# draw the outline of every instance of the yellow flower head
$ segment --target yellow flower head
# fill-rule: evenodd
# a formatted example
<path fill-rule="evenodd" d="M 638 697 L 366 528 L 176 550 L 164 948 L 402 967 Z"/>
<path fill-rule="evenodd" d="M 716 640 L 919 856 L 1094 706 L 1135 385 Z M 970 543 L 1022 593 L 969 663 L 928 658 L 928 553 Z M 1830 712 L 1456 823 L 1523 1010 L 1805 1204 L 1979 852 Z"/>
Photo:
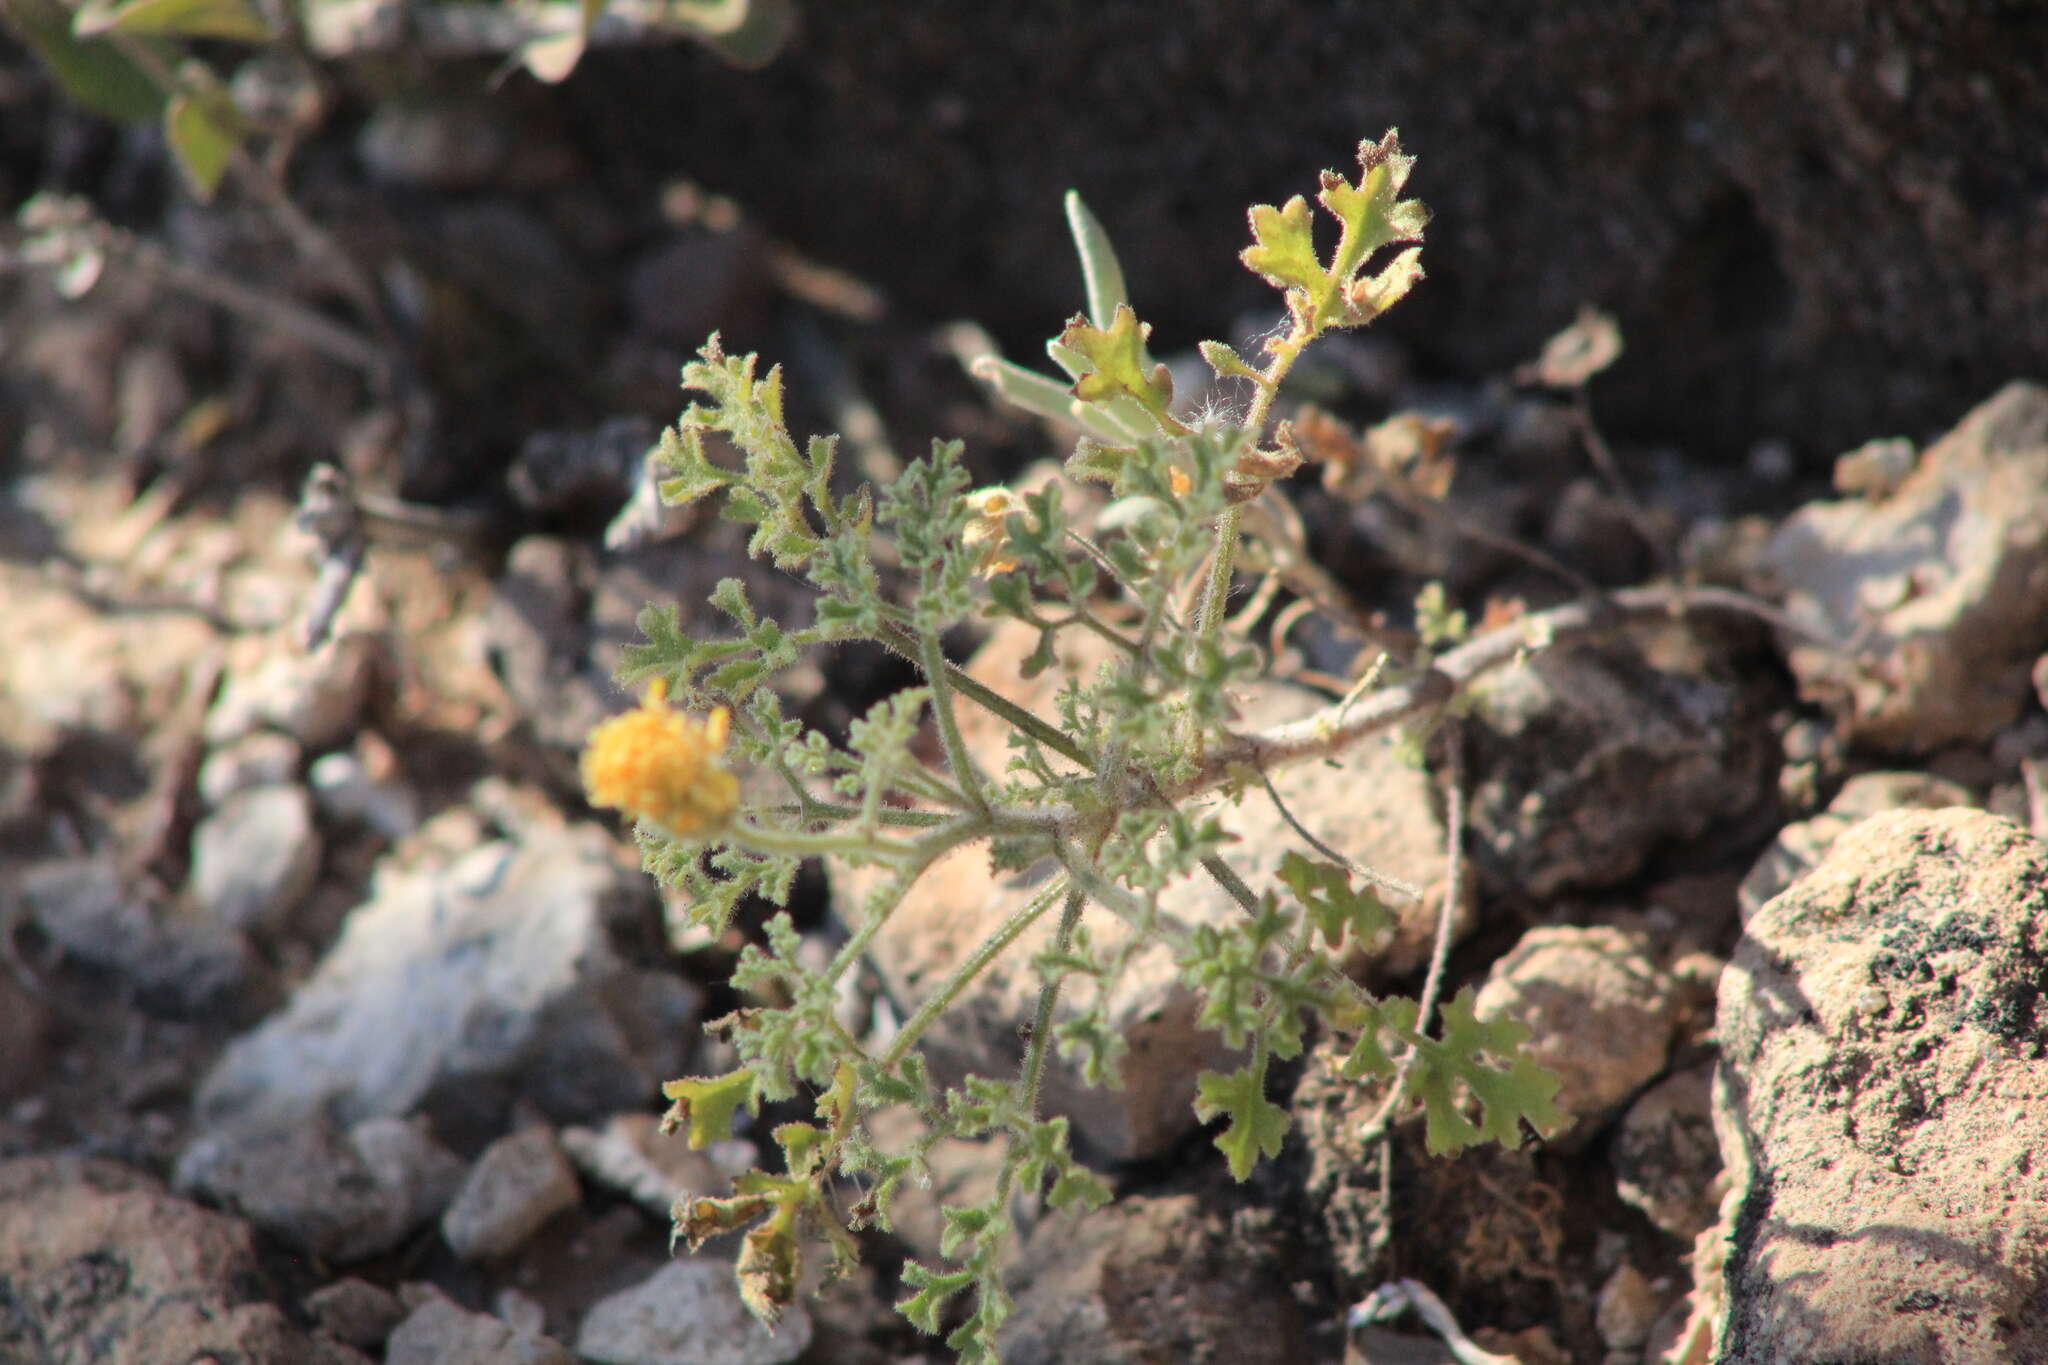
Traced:
<path fill-rule="evenodd" d="M 979 550 L 975 571 L 986 578 L 1017 569 L 1017 561 L 1004 554 L 1007 537 L 1006 518 L 1012 513 L 1024 514 L 1028 522 L 1035 526 L 1035 520 L 1030 518 L 1023 498 L 1009 488 L 997 485 L 967 493 L 966 498 L 973 513 L 962 534 L 962 544 Z"/>
<path fill-rule="evenodd" d="M 665 681 L 652 682 L 640 707 L 602 722 L 591 731 L 581 758 L 581 776 L 592 804 L 616 809 L 682 838 L 700 835 L 724 825 L 737 807 L 738 779 L 724 768 L 720 755 L 728 733 L 728 713 L 716 708 L 702 723 L 667 707 Z"/>

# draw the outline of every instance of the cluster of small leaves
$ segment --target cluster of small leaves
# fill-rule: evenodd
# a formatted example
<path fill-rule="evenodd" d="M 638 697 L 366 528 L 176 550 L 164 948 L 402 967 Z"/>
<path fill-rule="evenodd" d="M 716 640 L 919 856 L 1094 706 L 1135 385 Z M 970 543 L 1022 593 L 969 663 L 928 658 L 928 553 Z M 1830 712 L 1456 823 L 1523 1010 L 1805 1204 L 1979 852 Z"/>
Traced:
<path fill-rule="evenodd" d="M 1183 416 L 1098 223 L 1069 199 L 1090 305 L 1047 348 L 1067 384 L 1000 361 L 979 367 L 1004 397 L 1081 428 L 1066 476 L 1106 487 L 1108 504 L 1078 522 L 1057 488 L 970 492 L 958 445 L 938 443 L 886 490 L 837 489 L 831 437 L 798 444 L 784 424 L 781 374 L 708 344 L 683 378 L 701 396 L 661 445 L 672 502 L 723 492 L 724 514 L 753 528 L 748 549 L 817 590 L 815 623 L 794 630 L 758 614 L 736 581 L 720 583 L 711 604 L 730 626 L 700 638 L 673 609 L 650 610 L 623 677 L 661 677 L 684 705 L 730 707 L 738 756 L 788 789 L 696 844 L 642 832 L 647 865 L 690 898 L 695 921 L 721 929 L 744 897 L 786 904 L 800 859 L 818 856 L 879 871 L 863 905 L 846 916 L 851 937 L 826 968 L 805 965 L 791 920 L 777 914 L 732 973 L 749 1004 L 721 1023 L 741 1064 L 728 1075 L 671 1082 L 669 1122 L 701 1146 L 760 1108 L 812 1093 L 814 1120 L 775 1127 L 783 1171 L 744 1176 L 730 1197 L 679 1204 L 677 1234 L 691 1242 L 744 1230 L 739 1272 L 748 1303 L 771 1320 L 799 1281 L 805 1239 L 826 1237 L 835 1268 L 851 1263 L 846 1226 L 890 1226 L 892 1201 L 907 1182 L 928 1179 L 931 1144 L 948 1137 L 1001 1139 L 1005 1155 L 995 1193 L 978 1204 L 944 1208 L 943 1265 L 906 1264 L 902 1312 L 972 1362 L 992 1360 L 1010 1304 L 999 1273 L 1014 1199 L 1042 1197 L 1056 1207 L 1094 1207 L 1111 1192 L 1070 1154 L 1066 1119 L 1038 1113 L 1038 1081 L 1051 1054 L 1069 1058 L 1089 1085 L 1118 1085 L 1125 1042 L 1106 1009 L 1137 953 L 1164 943 L 1211 1028 L 1243 1063 L 1198 1076 L 1195 1106 L 1239 1179 L 1282 1147 L 1290 1117 L 1267 1093 L 1270 1062 L 1298 1057 L 1318 1026 L 1351 1033 L 1347 1070 L 1405 1087 L 1437 1149 L 1516 1137 L 1522 1122 L 1548 1123 L 1555 1081 L 1519 1057 L 1514 1026 L 1479 1021 L 1461 995 L 1433 1038 L 1414 1001 L 1372 999 L 1339 966 L 1384 937 L 1390 917 L 1370 882 L 1348 866 L 1289 850 L 1257 891 L 1243 880 L 1225 806 L 1184 804 L 1210 747 L 1230 741 L 1231 691 L 1258 671 L 1258 652 L 1224 621 L 1241 505 L 1300 463 L 1304 443 L 1264 431 L 1272 398 L 1300 349 L 1327 329 L 1368 323 L 1420 277 L 1412 248 L 1373 271 L 1379 249 L 1419 238 L 1426 213 L 1398 196 L 1411 164 L 1392 135 L 1361 147 L 1358 184 L 1326 174 L 1318 201 L 1341 225 L 1331 256 L 1315 252 L 1306 201 L 1255 210 L 1247 265 L 1282 289 L 1293 324 L 1258 370 L 1218 343 L 1202 348 L 1221 379 L 1250 379 L 1257 395 L 1248 413 L 1199 420 Z M 972 950 L 888 1041 L 871 1047 L 835 1017 L 840 982 L 922 872 L 966 842 L 987 843 L 997 866 L 1053 869 L 1039 891 Z M 923 1030 L 1032 925 L 1059 908 L 1058 928 L 1029 958 L 1041 995 L 1018 1077 L 937 1084 L 916 1049 Z M 944 660 L 939 637 L 979 611 L 1038 631 L 1026 676 L 1050 666 L 1064 632 L 1086 632 L 1107 645 L 1110 663 L 1060 689 L 1050 720 L 1030 714 Z M 923 683 L 879 702 L 835 740 L 787 716 L 770 683 L 809 649 L 854 638 L 878 642 L 917 664 Z M 990 778 L 966 752 L 954 708 L 978 705 L 1011 727 L 1009 770 Z M 1206 876 L 1244 909 L 1237 922 L 1184 927 L 1161 904 L 1175 886 Z M 886 1151 L 870 1136 L 869 1115 L 900 1104 L 920 1115 L 923 1133 L 907 1151 Z M 1422 608 L 1432 643 L 1453 637 L 1463 625 L 1440 600 Z M 1206 782 L 1233 800 L 1254 789 L 1255 772 Z M 1082 983 L 1082 1004 L 1058 1010 L 1062 986 Z M 1119 933 L 1102 934 L 1082 912 L 1121 920 Z M 894 546 L 885 572 L 873 552 L 882 535 Z"/>

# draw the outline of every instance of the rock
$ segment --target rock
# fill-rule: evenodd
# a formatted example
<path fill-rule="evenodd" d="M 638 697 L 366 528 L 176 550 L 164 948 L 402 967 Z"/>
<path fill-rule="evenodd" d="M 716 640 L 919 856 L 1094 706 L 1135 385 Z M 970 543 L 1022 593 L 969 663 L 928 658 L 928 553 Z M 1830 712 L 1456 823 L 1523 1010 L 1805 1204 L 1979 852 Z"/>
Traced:
<path fill-rule="evenodd" d="M 0 1358 L 60 1365 L 168 1361 L 230 1360 L 255 1365 L 338 1365 L 348 1358 L 298 1330 L 277 1305 L 264 1299 L 265 1277 L 248 1224 L 173 1196 L 155 1180 L 111 1161 L 63 1156 L 29 1157 L 0 1164 Z"/>
<path fill-rule="evenodd" d="M 1904 772 L 1863 773 L 1846 781 L 1821 815 L 1785 826 L 1748 871 L 1738 890 L 1738 904 L 1743 923 L 1818 864 L 1836 838 L 1870 815 L 1893 809 L 1934 809 L 1975 804 L 1967 790 L 1956 784 L 1928 774 Z"/>
<path fill-rule="evenodd" d="M 573 1127 L 562 1130 L 559 1143 L 572 1162 L 595 1183 L 630 1197 L 655 1218 L 667 1220 L 676 1199 L 690 1195 L 721 1196 L 729 1194 L 733 1177 L 757 1165 L 760 1155 L 752 1142 L 744 1138 L 728 1138 L 713 1143 L 703 1150 L 692 1149 L 678 1134 L 662 1134 L 658 1116 L 644 1111 L 615 1115 L 600 1129 Z"/>
<path fill-rule="evenodd" d="M 441 1220 L 442 1234 L 455 1254 L 466 1261 L 503 1257 L 515 1250 L 554 1215 L 577 1204 L 581 1192 L 574 1172 L 548 1127 L 531 1127 L 499 1139 L 484 1150 Z"/>
<path fill-rule="evenodd" d="M 1721 1192 L 1718 1181 L 1722 1165 L 1712 1121 L 1712 1065 L 1679 1071 L 1650 1087 L 1630 1105 L 1616 1129 L 1608 1154 L 1620 1197 L 1643 1212 L 1657 1227 L 1688 1243 L 1714 1221 Z"/>
<path fill-rule="evenodd" d="M 732 1264 L 714 1257 L 692 1257 L 671 1262 L 643 1283 L 598 1301 L 585 1316 L 576 1339 L 576 1353 L 596 1365 L 669 1365 L 682 1360 L 697 1365 L 775 1365 L 796 1359 L 810 1343 L 812 1330 L 808 1312 L 801 1303 L 790 1305 L 772 1331 L 750 1314 L 740 1299 Z"/>
<path fill-rule="evenodd" d="M 1198 1071 L 1228 1066 L 1231 1055 L 1216 1035 L 1195 1025 L 1200 1000 L 1181 984 L 1171 950 L 1156 944 L 1133 957 L 1108 1002 L 1109 1023 L 1128 1043 L 1122 1090 L 1087 1089 L 1073 1063 L 1056 1055 L 1049 1060 L 1043 1091 L 1048 1110 L 1068 1115 L 1091 1151 L 1117 1161 L 1158 1154 L 1195 1126 L 1192 1105 Z M 1429 775 L 1403 758 L 1394 740 L 1361 743 L 1335 766 L 1306 763 L 1272 775 L 1291 812 L 1325 842 L 1424 892 L 1420 903 L 1386 895 L 1396 921 L 1391 937 L 1357 960 L 1382 976 L 1411 971 L 1427 960 L 1443 894 L 1445 836 Z M 985 848 L 973 847 L 947 856 L 920 879 L 875 942 L 872 955 L 886 990 L 908 1012 L 986 935 L 1037 892 L 1042 873 L 992 875 Z M 1006 1074 L 1023 1055 L 1017 1025 L 1031 1018 L 1039 985 L 1029 960 L 1052 936 L 1050 913 L 1021 937 L 925 1034 L 926 1055 L 948 1076 Z M 969 672 L 1030 709 L 1047 711 L 1069 671 L 1092 670 L 1104 655 L 1077 642 L 1060 665 L 1021 682 L 1020 663 L 1036 644 L 1036 632 L 1004 624 L 970 662 Z M 1307 849 L 1262 791 L 1217 812 L 1235 835 L 1246 875 L 1270 876 L 1283 848 Z M 1238 924 L 1244 912 L 1227 894 L 1199 875 L 1167 888 L 1160 908 L 1190 926 Z M 1307 693 L 1274 685 L 1255 688 L 1244 701 L 1245 725 L 1274 724 L 1306 714 L 1316 703 Z M 987 771 L 1001 771 L 1008 760 L 1006 729 L 964 701 L 959 710 L 966 743 Z M 874 876 L 834 869 L 834 892 L 851 921 Z M 1086 920 L 1099 945 L 1122 941 L 1122 923 L 1102 915 Z M 1088 1000 L 1093 984 L 1070 980 L 1061 995 L 1063 1013 Z M 1470 928 L 1470 901 L 1452 917 L 1456 934 Z"/>
<path fill-rule="evenodd" d="M 527 436 L 506 478 L 513 494 L 526 509 L 543 517 L 597 516 L 607 520 L 627 501 L 642 478 L 644 463 L 659 437 L 658 429 L 642 415 L 611 417 L 590 430 L 542 430 Z"/>
<path fill-rule="evenodd" d="M 515 1328 L 494 1317 L 466 1311 L 436 1292 L 431 1292 L 389 1335 L 383 1365 L 578 1365 L 575 1356 L 552 1338 Z"/>
<path fill-rule="evenodd" d="M 368 1116 L 425 1113 L 452 1140 L 501 1132 L 511 1102 L 524 1097 L 561 1122 L 647 1103 L 662 1079 L 677 1073 L 698 997 L 668 974 L 634 972 L 613 950 L 608 932 L 611 916 L 641 903 L 645 884 L 619 867 L 604 832 L 588 824 L 483 845 L 443 866 L 410 870 L 392 857 L 380 864 L 373 898 L 350 911 L 334 946 L 284 1011 L 232 1043 L 200 1089 L 196 1108 L 203 1123 L 256 1120 L 287 1123 L 327 1111 L 348 1123 Z"/>
<path fill-rule="evenodd" d="M 1952 742 L 1980 743 L 2017 717 L 2031 695 L 2030 668 L 2048 641 L 2048 619 L 2038 607 L 2048 588 L 2048 387 L 2014 382 L 1970 412 L 1956 428 L 1922 455 L 1918 466 L 1889 497 L 1812 503 L 1786 520 L 1763 559 L 1790 615 L 1835 640 L 1856 642 L 1852 652 L 1831 651 L 1788 636 L 1787 657 L 1805 695 L 1826 704 L 1847 737 L 1865 746 L 1923 755 Z"/>
<path fill-rule="evenodd" d="M 411 834 L 420 824 L 419 802 L 412 789 L 400 781 L 373 776 L 362 759 L 351 753 L 334 752 L 321 757 L 308 770 L 307 780 L 322 813 L 332 820 L 363 824 L 387 840 L 397 841 Z"/>
<path fill-rule="evenodd" d="M 591 728 L 603 719 L 616 692 L 589 661 L 588 587 L 595 570 L 589 547 L 559 537 L 527 536 L 513 545 L 483 621 L 486 648 L 504 686 L 543 740 L 564 748 L 578 748 Z"/>
<path fill-rule="evenodd" d="M 2040 1049 L 2048 1024 L 2040 983 L 2048 978 L 2048 847 L 2007 822 L 1973 810 L 1880 813 L 1837 839 L 1819 866 L 1753 916 L 1720 985 L 1721 1072 L 1714 1118 L 1732 1181 L 1718 1233 L 1726 1242 L 1725 1295 L 1715 1358 L 1727 1365 L 1819 1359 L 1962 1365 L 2048 1358 L 2048 1265 L 2037 1252 L 2048 1240 L 2048 1061 Z"/>
<path fill-rule="evenodd" d="M 746 308 L 763 285 L 759 244 L 743 225 L 723 232 L 700 226 L 684 228 L 642 255 L 628 267 L 622 295 L 634 329 L 661 342 L 696 349 L 708 334 L 722 326 L 730 327 L 734 314 Z"/>
<path fill-rule="evenodd" d="M 1476 999 L 1480 1019 L 1513 1018 L 1530 1029 L 1524 1053 L 1563 1080 L 1555 1104 L 1572 1122 L 1562 1131 L 1547 1135 L 1552 1145 L 1568 1151 L 1584 1145 L 1634 1093 L 1664 1070 L 1680 1011 L 1673 982 L 1635 938 L 1617 929 L 1605 927 L 1553 927 L 1534 929 L 1494 965 Z"/>
<path fill-rule="evenodd" d="M 209 810 L 217 809 L 232 795 L 244 789 L 264 785 L 292 783 L 297 777 L 302 757 L 299 745 L 287 734 L 266 730 L 248 734 L 211 751 L 198 769 L 197 787 L 202 801 Z"/>
<path fill-rule="evenodd" d="M 1616 310 L 1629 352 L 1594 388 L 1606 426 L 1736 458 L 1762 435 L 1790 433 L 1838 450 L 1875 432 L 1924 431 L 2008 376 L 2039 371 L 2048 329 L 2036 292 L 2048 107 L 2035 56 L 2048 44 L 2048 18 L 2036 10 L 1887 0 L 1817 9 L 1798 0 L 1593 12 L 1567 0 L 1542 0 L 1503 44 L 1486 0 L 1274 11 L 1250 41 L 1237 6 L 1207 0 L 1155 25 L 1142 5 L 894 15 L 855 5 L 805 10 L 800 59 L 749 72 L 710 67 L 691 49 L 602 53 L 559 92 L 612 146 L 600 156 L 721 186 L 771 231 L 884 287 L 909 316 L 973 317 L 1002 337 L 1041 338 L 1080 302 L 1072 245 L 1056 210 L 1062 190 L 1078 186 L 1115 241 L 1141 315 L 1165 336 L 1220 337 L 1242 309 L 1277 317 L 1277 296 L 1234 264 L 1247 205 L 1313 190 L 1319 167 L 1356 175 L 1351 147 L 1396 122 L 1419 164 L 1409 188 L 1435 211 L 1422 257 L 1431 278 L 1371 331 L 1465 373 L 1500 373 L 1528 357 L 1587 300 Z M 1074 108 L 1102 98 L 1109 78 L 1133 135 L 1018 118 L 1026 108 Z M 671 130 L 717 120 L 732 133 L 710 145 L 679 147 Z M 1290 71 L 1294 96 L 1276 108 L 1268 76 Z M 957 193 L 985 165 L 1003 166 L 1001 182 Z M 1599 244 L 1561 260 L 1556 240 Z M 1171 140 L 1134 133 L 1172 123 Z"/>
<path fill-rule="evenodd" d="M 305 789 L 294 784 L 250 787 L 234 793 L 194 829 L 189 890 L 199 910 L 240 931 L 275 932 L 283 928 L 295 908 L 311 890 L 320 870 L 321 840 L 314 825 L 311 800 Z"/>
<path fill-rule="evenodd" d="M 0 1104 L 39 1089 L 48 1060 L 47 1046 L 52 1019 L 49 1008 L 24 988 L 13 972 L 0 967 Z"/>
<path fill-rule="evenodd" d="M 384 1288 L 358 1278 L 348 1277 L 325 1286 L 308 1295 L 303 1304 L 307 1315 L 321 1328 L 339 1341 L 366 1350 L 376 1350 L 382 1347 L 395 1327 L 407 1314 L 397 1297 Z"/>
<path fill-rule="evenodd" d="M 336 636 L 309 654 L 279 646 L 246 671 L 232 670 L 205 721 L 205 738 L 218 747 L 268 726 L 295 739 L 309 751 L 318 753 L 347 739 L 355 727 L 384 664 L 385 644 L 379 636 L 358 632 Z"/>
<path fill-rule="evenodd" d="M 228 1008 L 259 968 L 245 939 L 227 924 L 160 903 L 146 885 L 124 885 L 120 871 L 106 858 L 49 859 L 30 870 L 20 883 L 29 913 L 38 927 L 72 957 L 122 978 L 134 988 L 136 1004 L 153 1013 L 176 1018 L 208 1017 Z"/>
<path fill-rule="evenodd" d="M 381 181 L 456 191 L 483 188 L 495 180 L 511 150 L 507 123 L 484 100 L 442 100 L 420 105 L 397 100 L 379 104 L 357 134 L 356 151 L 371 176 Z"/>
<path fill-rule="evenodd" d="M 1011 1365 L 1050 1365 L 1071 1360 L 1116 1365 L 1165 1360 L 1302 1360 L 1310 1358 L 1306 1327 L 1298 1304 L 1265 1266 L 1262 1274 L 1250 1226 L 1207 1209 L 1193 1195 L 1133 1196 L 1084 1215 L 1057 1213 L 1040 1222 L 1025 1246 L 1016 1275 L 1015 1311 L 1001 1334 L 1002 1358 Z"/>
<path fill-rule="evenodd" d="M 1599 1289 L 1595 1307 L 1596 1326 L 1603 1344 L 1611 1351 L 1623 1351 L 1640 1348 L 1649 1337 L 1663 1304 L 1653 1285 L 1634 1265 L 1624 1262 L 1613 1271 Z"/>
<path fill-rule="evenodd" d="M 461 1162 L 418 1127 L 395 1118 L 370 1118 L 344 1133 L 328 1119 L 317 1117 L 286 1125 L 216 1129 L 193 1140 L 179 1157 L 174 1178 L 177 1187 L 230 1207 L 282 1241 L 326 1261 L 347 1265 L 387 1251 L 445 1207 L 461 1177 Z"/>
<path fill-rule="evenodd" d="M 1477 867 L 1505 893 L 1540 901 L 1564 889 L 1605 887 L 1630 877 L 1663 845 L 1697 838 L 1716 823 L 1746 817 L 1765 800 L 1775 754 L 1760 711 L 1736 684 L 1655 667 L 1626 645 L 1556 647 L 1478 681 L 1473 714 L 1464 726 L 1470 775 L 1470 824 L 1481 849 Z"/>

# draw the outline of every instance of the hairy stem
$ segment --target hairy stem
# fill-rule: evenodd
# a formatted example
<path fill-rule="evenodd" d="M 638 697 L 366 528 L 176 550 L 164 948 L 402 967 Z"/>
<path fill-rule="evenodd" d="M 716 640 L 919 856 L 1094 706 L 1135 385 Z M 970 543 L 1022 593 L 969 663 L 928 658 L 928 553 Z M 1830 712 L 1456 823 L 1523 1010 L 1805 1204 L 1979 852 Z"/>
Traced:
<path fill-rule="evenodd" d="M 1049 1049 L 1053 1018 L 1064 974 L 1055 974 L 1041 986 L 1023 1067 L 1023 1109 L 1028 1118 L 1036 1119 L 1045 1063 Z M 1070 946 L 1087 898 L 1078 888 L 1069 890 L 1056 931 L 1052 947 L 1055 953 L 1064 953 Z"/>
<path fill-rule="evenodd" d="M 886 1053 L 878 1061 L 885 1071 L 897 1067 L 921 1035 L 991 963 L 1001 956 L 1031 924 L 1039 918 L 1067 888 L 1065 880 L 1058 877 L 1028 903 L 1012 915 L 980 944 L 901 1026 Z"/>

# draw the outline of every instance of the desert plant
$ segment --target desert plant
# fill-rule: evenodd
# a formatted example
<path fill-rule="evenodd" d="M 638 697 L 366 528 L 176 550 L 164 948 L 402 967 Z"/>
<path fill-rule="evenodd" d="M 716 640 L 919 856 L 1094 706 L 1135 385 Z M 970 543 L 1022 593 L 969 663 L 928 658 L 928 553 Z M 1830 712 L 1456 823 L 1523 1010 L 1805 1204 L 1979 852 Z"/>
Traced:
<path fill-rule="evenodd" d="M 779 913 L 739 959 L 732 984 L 756 1002 L 719 1023 L 741 1062 L 732 1073 L 670 1082 L 668 1125 L 699 1145 L 727 1135 L 739 1110 L 815 1092 L 813 1115 L 774 1128 L 782 1170 L 743 1175 L 730 1197 L 679 1200 L 674 1232 L 691 1243 L 746 1228 L 737 1270 L 746 1302 L 770 1322 L 797 1291 L 805 1239 L 823 1238 L 842 1267 L 856 1254 L 848 1226 L 887 1225 L 896 1191 L 920 1174 L 924 1150 L 882 1151 L 865 1121 L 879 1107 L 911 1105 L 927 1135 L 1006 1138 L 997 1191 L 981 1204 L 945 1209 L 944 1265 L 908 1264 L 903 1312 L 923 1331 L 938 1331 L 956 1294 L 968 1293 L 948 1340 L 966 1361 L 992 1359 L 1009 1302 L 997 1267 L 1017 1196 L 1092 1207 L 1111 1193 L 1069 1154 L 1066 1119 L 1040 1112 L 1040 1080 L 1055 1047 L 1093 1084 L 1117 1085 L 1122 1042 L 1098 1008 L 1055 1009 L 1068 977 L 1114 982 L 1139 948 L 1163 941 L 1240 1066 L 1199 1076 L 1196 1107 L 1239 1180 L 1281 1147 L 1290 1116 L 1266 1094 L 1270 1064 L 1298 1055 L 1315 1027 L 1347 1039 L 1345 1073 L 1389 1086 L 1388 1107 L 1418 1107 L 1439 1153 L 1553 1123 L 1555 1079 L 1518 1056 L 1519 1026 L 1477 1018 L 1468 992 L 1444 1006 L 1367 994 L 1335 965 L 1341 948 L 1378 937 L 1387 919 L 1371 877 L 1316 846 L 1261 871 L 1231 846 L 1226 805 L 1283 765 L 1329 756 L 1394 723 L 1426 724 L 1469 678 L 1587 616 L 1531 616 L 1466 644 L 1439 593 L 1425 604 L 1425 652 L 1370 671 L 1343 703 L 1266 734 L 1234 731 L 1228 693 L 1258 672 L 1260 656 L 1228 609 L 1248 511 L 1305 458 L 1291 422 L 1271 422 L 1281 385 L 1302 351 L 1331 330 L 1368 325 L 1418 282 L 1426 209 L 1400 195 L 1413 163 L 1392 132 L 1360 145 L 1357 181 L 1325 171 L 1315 202 L 1338 224 L 1334 248 L 1317 250 L 1309 201 L 1254 207 L 1244 264 L 1284 294 L 1288 320 L 1254 361 L 1215 341 L 1200 350 L 1220 381 L 1246 396 L 1185 412 L 1130 303 L 1106 235 L 1076 198 L 1068 212 L 1084 265 L 1088 307 L 1048 347 L 1066 382 L 991 359 L 980 368 L 1002 396 L 1081 428 L 1066 475 L 1108 486 L 1109 503 L 1084 526 L 1071 517 L 1060 490 L 972 489 L 956 444 L 938 443 L 887 489 L 837 485 L 832 436 L 797 443 L 784 421 L 782 374 L 708 343 L 682 376 L 697 401 L 660 445 L 664 497 L 679 503 L 723 492 L 725 515 L 754 527 L 748 548 L 816 589 L 815 620 L 797 628 L 764 616 L 731 579 L 709 600 L 733 625 L 721 638 L 692 638 L 672 605 L 649 607 L 620 680 L 647 688 L 643 706 L 594 730 L 582 766 L 591 799 L 635 817 L 647 868 L 685 894 L 692 923 L 720 931 L 746 896 L 785 905 L 802 860 L 871 868 L 878 886 L 853 913 L 846 945 L 822 971 L 803 965 L 793 924 Z M 1048 863 L 1057 871 L 879 1046 L 866 1046 L 834 1017 L 835 994 L 916 880 L 948 851 L 975 841 L 1004 869 Z M 1028 927 L 1052 915 L 1058 928 L 1031 964 L 1041 984 L 1019 1074 L 941 1084 L 920 1056 L 920 1036 Z M 1031 713 L 947 660 L 941 634 L 976 614 L 1018 619 L 1040 634 L 1028 671 L 1050 664 L 1061 632 L 1086 631 L 1107 642 L 1115 662 L 1060 693 L 1055 721 Z M 878 642 L 917 665 L 922 681 L 879 702 L 836 742 L 790 716 L 770 682 L 805 652 L 857 640 Z M 1185 877 L 1212 877 L 1243 910 L 1233 927 L 1187 929 L 1159 911 L 1162 890 Z M 1008 769 L 986 772 L 962 741 L 955 706 L 983 707 L 1011 728 Z M 777 798 L 744 805 L 730 761 L 780 782 Z M 928 726 L 944 761 L 930 767 L 913 747 Z M 712 462 L 712 432 L 740 453 L 737 468 Z M 1090 933 L 1097 913 L 1123 921 L 1128 934 Z"/>

